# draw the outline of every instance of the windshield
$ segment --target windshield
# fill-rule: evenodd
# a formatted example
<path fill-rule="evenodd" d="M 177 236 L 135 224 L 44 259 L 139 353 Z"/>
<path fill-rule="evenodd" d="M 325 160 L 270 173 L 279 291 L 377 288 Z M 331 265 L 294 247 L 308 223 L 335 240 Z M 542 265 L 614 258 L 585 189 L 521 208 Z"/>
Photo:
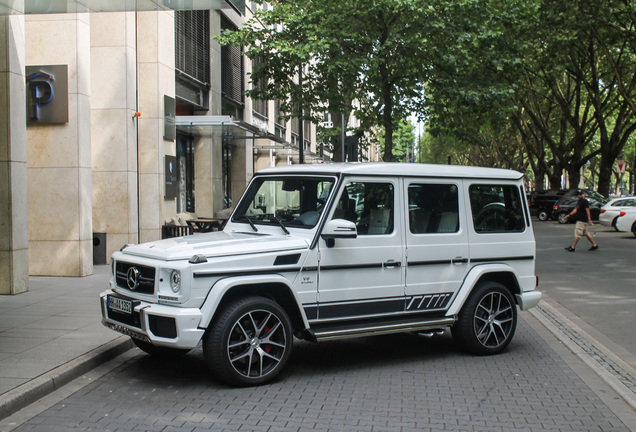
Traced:
<path fill-rule="evenodd" d="M 323 211 L 329 195 L 335 183 L 335 179 L 329 177 L 286 176 L 282 177 L 257 177 L 251 184 L 239 205 L 233 217 L 233 222 L 245 222 L 251 225 L 267 224 L 272 225 L 282 225 L 288 227 L 313 228 L 318 222 L 319 218 Z"/>

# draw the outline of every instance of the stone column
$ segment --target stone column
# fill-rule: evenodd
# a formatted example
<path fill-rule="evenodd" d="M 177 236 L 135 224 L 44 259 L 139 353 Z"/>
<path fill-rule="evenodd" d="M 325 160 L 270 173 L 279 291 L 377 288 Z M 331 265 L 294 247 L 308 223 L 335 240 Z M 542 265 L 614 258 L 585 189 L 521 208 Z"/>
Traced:
<path fill-rule="evenodd" d="M 15 15 L 0 17 L 0 294 L 17 294 L 28 290 L 28 240 L 27 217 L 27 176 L 26 153 L 26 110 L 24 66 L 25 66 L 24 17 Z"/>
<path fill-rule="evenodd" d="M 27 131 L 29 242 L 29 272 L 33 275 L 66 276 L 85 276 L 93 273 L 91 143 L 90 80 L 90 14 L 53 14 L 49 15 L 32 15 L 25 18 L 27 39 L 25 52 L 27 65 L 68 65 L 68 122 L 63 124 L 47 124 L 28 126 Z"/>

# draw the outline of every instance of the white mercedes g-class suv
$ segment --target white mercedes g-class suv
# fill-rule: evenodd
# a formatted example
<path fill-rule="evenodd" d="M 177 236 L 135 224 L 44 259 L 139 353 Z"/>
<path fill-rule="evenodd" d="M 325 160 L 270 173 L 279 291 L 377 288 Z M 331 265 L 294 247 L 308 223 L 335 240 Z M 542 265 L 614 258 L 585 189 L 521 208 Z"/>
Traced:
<path fill-rule="evenodd" d="M 110 289 L 101 294 L 102 324 L 132 337 L 135 344 L 150 355 L 188 352 L 202 342 L 205 361 L 216 378 L 233 385 L 258 385 L 272 380 L 283 369 L 291 354 L 294 337 L 312 341 L 403 332 L 436 333 L 450 327 L 454 339 L 465 351 L 480 355 L 499 353 L 506 348 L 515 333 L 518 307 L 523 310 L 537 305 L 541 298 L 535 274 L 535 242 L 521 174 L 510 170 L 470 167 L 414 164 L 364 163 L 348 164 L 295 165 L 263 170 L 255 175 L 222 231 L 169 239 L 128 246 L 113 254 Z"/>

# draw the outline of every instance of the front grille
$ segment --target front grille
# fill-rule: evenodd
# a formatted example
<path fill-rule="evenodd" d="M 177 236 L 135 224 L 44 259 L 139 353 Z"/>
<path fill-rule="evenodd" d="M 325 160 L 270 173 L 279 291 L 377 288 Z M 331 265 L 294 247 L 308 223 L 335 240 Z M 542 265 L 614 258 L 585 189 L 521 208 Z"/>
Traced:
<path fill-rule="evenodd" d="M 108 318 L 117 322 L 131 326 L 141 329 L 141 321 L 139 312 L 134 312 L 131 314 L 126 314 L 116 311 L 109 309 L 107 309 Z"/>
<path fill-rule="evenodd" d="M 117 261 L 116 264 L 116 282 L 118 287 L 145 294 L 154 294 L 155 280 L 155 268 L 122 262 Z"/>

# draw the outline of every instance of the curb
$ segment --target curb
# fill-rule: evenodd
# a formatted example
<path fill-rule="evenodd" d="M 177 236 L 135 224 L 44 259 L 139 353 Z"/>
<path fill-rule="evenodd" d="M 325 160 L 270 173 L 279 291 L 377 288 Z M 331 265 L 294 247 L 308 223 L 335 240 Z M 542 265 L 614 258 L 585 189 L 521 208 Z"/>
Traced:
<path fill-rule="evenodd" d="M 131 349 L 133 345 L 131 339 L 124 335 L 39 376 L 5 393 L 0 396 L 0 420 L 9 416 L 59 388 L 85 373 Z"/>
<path fill-rule="evenodd" d="M 636 410 L 636 371 L 601 343 L 562 314 L 554 307 L 546 302 L 542 302 L 539 306 L 527 311 L 533 316 L 565 346 L 591 369 L 634 410 Z"/>

